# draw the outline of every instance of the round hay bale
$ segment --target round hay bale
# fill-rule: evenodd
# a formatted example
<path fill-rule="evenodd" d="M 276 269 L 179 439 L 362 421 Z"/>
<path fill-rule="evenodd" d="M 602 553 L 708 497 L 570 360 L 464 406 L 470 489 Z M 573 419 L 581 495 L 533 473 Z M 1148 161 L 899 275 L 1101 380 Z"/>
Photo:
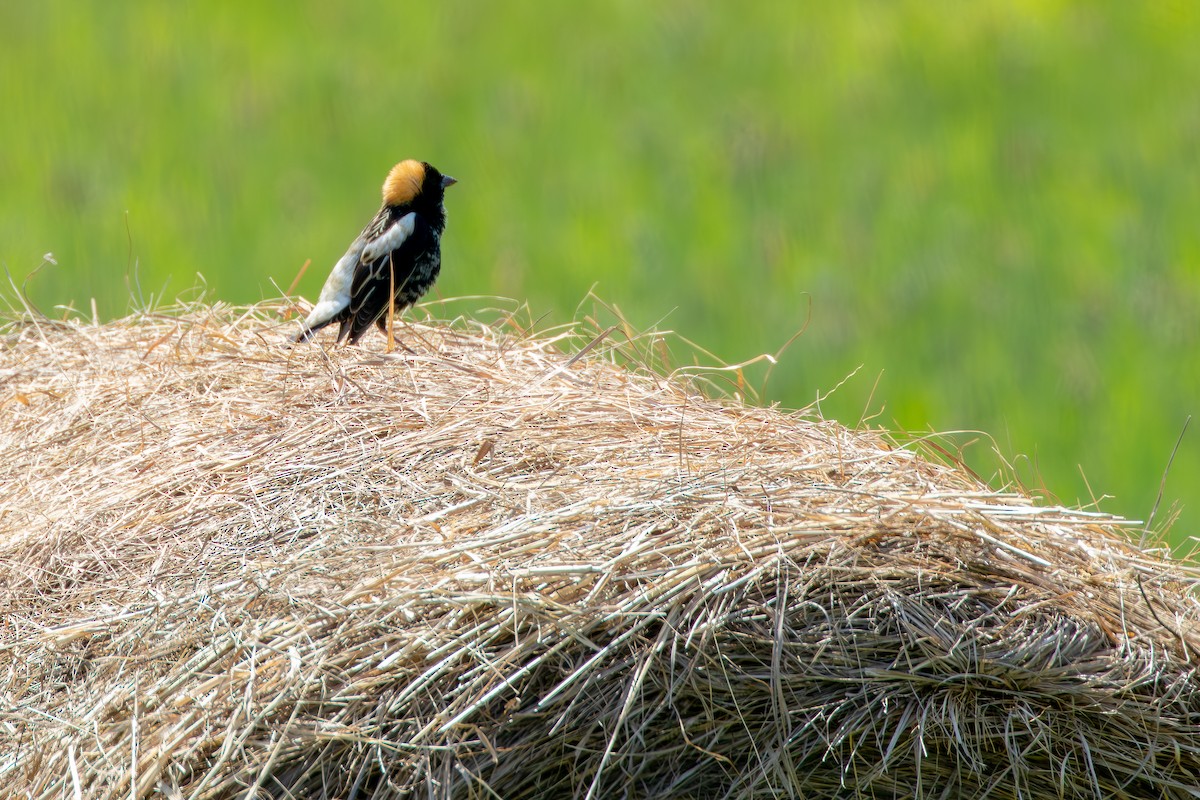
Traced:
<path fill-rule="evenodd" d="M 399 337 L 410 351 L 281 346 L 277 305 L 241 309 L 194 306 L 103 325 L 27 321 L 8 325 L 0 349 L 4 420 L 0 455 L 0 796 L 31 798 L 712 798 L 1195 797 L 1200 795 L 1200 695 L 1197 691 L 1195 570 L 1129 544 L 1115 519 L 992 490 L 961 470 L 826 419 L 706 399 L 680 382 L 623 367 L 574 329 L 529 336 L 476 322 L 404 324 Z"/>

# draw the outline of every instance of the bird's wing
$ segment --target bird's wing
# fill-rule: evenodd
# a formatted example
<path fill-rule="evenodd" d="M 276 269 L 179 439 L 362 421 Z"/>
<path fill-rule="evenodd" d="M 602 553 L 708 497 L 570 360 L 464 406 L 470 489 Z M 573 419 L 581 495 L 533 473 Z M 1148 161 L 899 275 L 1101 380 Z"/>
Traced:
<path fill-rule="evenodd" d="M 409 212 L 379 234 L 371 238 L 373 230 L 383 226 L 374 223 L 366 233 L 369 240 L 361 251 L 359 260 L 355 267 L 350 290 L 350 316 L 356 316 L 364 309 L 370 309 L 369 314 L 377 315 L 379 309 L 386 306 L 389 290 L 394 290 L 393 282 L 396 278 L 392 272 L 392 256 L 409 238 L 417 228 L 420 220 L 416 212 Z"/>

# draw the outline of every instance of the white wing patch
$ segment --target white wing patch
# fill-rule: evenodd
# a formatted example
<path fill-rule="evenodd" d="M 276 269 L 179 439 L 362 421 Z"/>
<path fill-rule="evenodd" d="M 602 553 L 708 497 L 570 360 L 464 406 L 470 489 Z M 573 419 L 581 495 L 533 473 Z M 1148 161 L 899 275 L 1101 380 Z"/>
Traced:
<path fill-rule="evenodd" d="M 381 256 L 400 247 L 403 242 L 413 233 L 415 226 L 416 212 L 409 212 L 395 223 L 386 231 L 368 243 L 362 251 L 362 261 L 369 264 Z"/>
<path fill-rule="evenodd" d="M 304 322 L 305 328 L 310 330 L 327 322 L 349 306 L 351 288 L 355 269 L 366 244 L 365 240 L 360 236 L 352 244 L 349 249 L 336 263 L 321 290 L 318 301 Z"/>

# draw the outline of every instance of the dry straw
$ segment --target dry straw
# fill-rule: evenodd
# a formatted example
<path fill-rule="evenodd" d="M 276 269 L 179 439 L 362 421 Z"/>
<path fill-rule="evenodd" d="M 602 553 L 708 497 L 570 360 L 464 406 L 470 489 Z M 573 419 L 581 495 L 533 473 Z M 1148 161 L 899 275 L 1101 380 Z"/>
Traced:
<path fill-rule="evenodd" d="M 1116 520 L 991 490 L 962 470 L 816 416 L 706 399 L 685 383 L 621 365 L 613 342 L 573 328 L 532 335 L 471 320 L 403 324 L 399 338 L 410 350 L 326 349 L 327 342 L 286 350 L 277 304 L 238 309 L 197 304 L 102 325 L 29 319 L 9 324 L 0 340 L 0 796 L 18 798 L 1073 798 L 1200 797 L 1200 698 L 1197 694 L 1195 571 L 1129 545 Z"/>

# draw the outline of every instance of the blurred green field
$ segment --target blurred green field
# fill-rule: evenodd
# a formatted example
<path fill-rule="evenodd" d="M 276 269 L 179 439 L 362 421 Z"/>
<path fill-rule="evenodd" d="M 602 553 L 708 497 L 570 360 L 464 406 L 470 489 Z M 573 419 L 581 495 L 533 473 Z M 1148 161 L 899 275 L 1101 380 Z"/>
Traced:
<path fill-rule="evenodd" d="M 672 328 L 730 363 L 775 350 L 807 324 L 772 374 L 764 397 L 790 407 L 804 406 L 862 368 L 820 406 L 828 417 L 914 431 L 960 431 L 945 446 L 966 445 L 966 460 L 998 485 L 1014 477 L 999 468 L 993 445 L 1027 486 L 1075 502 L 1146 520 L 1184 419 L 1200 409 L 1200 5 L 1184 2 L 888 2 L 848 4 L 451 2 L 340 6 L 317 2 L 210 4 L 43 2 L 0 6 L 0 261 L 19 283 L 52 251 L 56 262 L 33 277 L 29 294 L 44 309 L 70 304 L 111 318 L 154 296 L 171 298 L 205 280 L 210 298 L 243 304 L 276 294 L 312 259 L 298 291 L 313 299 L 328 268 L 374 211 L 383 174 L 400 157 L 425 158 L 462 181 L 451 192 L 440 296 L 500 295 L 524 301 L 549 323 L 570 319 L 592 286 L 636 325 Z M 1185 505 L 1170 539 L 1182 547 L 1200 528 L 1200 421 L 1186 434 L 1167 480 L 1161 523 L 1174 503 Z"/>

